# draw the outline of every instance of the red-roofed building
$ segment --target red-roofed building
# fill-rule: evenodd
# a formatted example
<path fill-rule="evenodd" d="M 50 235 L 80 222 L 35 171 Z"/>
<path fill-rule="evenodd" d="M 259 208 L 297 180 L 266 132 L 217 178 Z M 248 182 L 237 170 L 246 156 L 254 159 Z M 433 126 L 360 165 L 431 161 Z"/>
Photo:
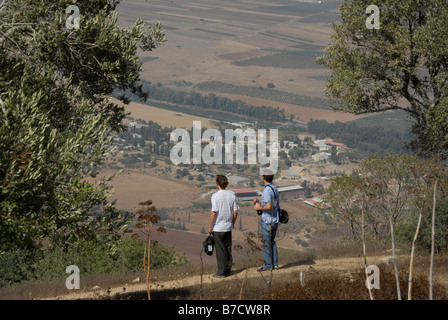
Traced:
<path fill-rule="evenodd" d="M 237 198 L 248 197 L 256 197 L 259 195 L 257 191 L 252 189 L 234 189 L 236 190 L 232 190 L 235 194 Z"/>
<path fill-rule="evenodd" d="M 345 147 L 345 144 L 336 142 L 325 142 L 326 145 L 334 146 L 339 147 Z"/>

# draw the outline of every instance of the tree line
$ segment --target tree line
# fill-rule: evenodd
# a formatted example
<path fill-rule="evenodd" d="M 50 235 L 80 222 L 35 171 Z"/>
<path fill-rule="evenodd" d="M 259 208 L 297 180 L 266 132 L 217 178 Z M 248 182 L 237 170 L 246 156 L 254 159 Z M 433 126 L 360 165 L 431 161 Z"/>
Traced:
<path fill-rule="evenodd" d="M 361 127 L 353 123 L 343 123 L 338 121 L 334 123 L 329 123 L 324 120 L 311 120 L 308 124 L 308 132 L 314 134 L 319 138 L 330 137 L 337 140 L 342 143 L 346 144 L 348 147 L 360 150 L 370 154 L 384 155 L 390 152 L 400 153 L 405 151 L 406 143 L 409 139 L 410 134 L 407 132 L 402 134 L 392 129 L 387 130 L 383 127 L 376 126 L 370 127 Z"/>
<path fill-rule="evenodd" d="M 283 122 L 287 120 L 284 110 L 277 107 L 276 108 L 268 106 L 255 106 L 249 105 L 241 100 L 234 100 L 212 94 L 204 95 L 194 91 L 187 92 L 166 87 L 161 83 L 153 84 L 149 81 L 142 80 L 143 85 L 142 90 L 147 93 L 147 97 L 151 99 L 173 103 L 188 106 L 207 109 L 215 109 L 245 116 L 249 118 L 261 119 L 264 120 L 269 119 L 272 121 Z"/>

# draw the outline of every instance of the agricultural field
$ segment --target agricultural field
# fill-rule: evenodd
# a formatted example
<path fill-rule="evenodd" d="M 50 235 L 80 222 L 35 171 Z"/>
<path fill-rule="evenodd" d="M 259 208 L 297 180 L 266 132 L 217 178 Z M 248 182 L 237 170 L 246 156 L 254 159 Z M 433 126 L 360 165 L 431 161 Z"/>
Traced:
<path fill-rule="evenodd" d="M 235 1 L 160 1 L 133 0 L 124 2 L 118 7 L 120 24 L 127 25 L 134 21 L 137 15 L 147 22 L 161 21 L 168 41 L 153 52 L 138 53 L 143 64 L 142 80 L 184 92 L 195 91 L 204 95 L 211 93 L 234 100 L 240 100 L 252 106 L 269 106 L 283 109 L 287 115 L 294 114 L 296 120 L 307 122 L 312 119 L 323 119 L 329 122 L 354 120 L 360 118 L 349 114 L 333 111 L 324 95 L 325 79 L 330 75 L 324 66 L 316 64 L 316 59 L 330 42 L 331 29 L 328 24 L 338 19 L 338 6 L 341 0 L 327 1 L 323 4 L 291 1 L 259 1 L 255 2 Z M 156 207 L 169 210 L 184 223 L 189 233 L 200 234 L 207 221 L 209 208 L 192 209 L 192 201 L 207 201 L 196 182 L 174 179 L 175 167 L 169 175 L 161 174 L 163 168 L 171 166 L 158 159 L 158 166 L 152 169 L 144 168 L 128 169 L 113 182 L 118 207 L 134 211 L 139 200 L 153 199 Z M 133 102 L 126 109 L 133 118 L 156 122 L 162 126 L 191 128 L 193 120 L 201 120 L 204 126 L 213 127 L 213 117 L 209 111 L 195 114 L 185 114 L 179 106 L 149 101 L 145 104 Z M 315 228 L 309 228 L 320 212 L 299 202 L 290 202 L 289 207 L 297 214 L 279 245 L 286 248 L 299 248 L 296 237 L 306 240 Z M 259 218 L 243 206 L 241 216 L 243 223 L 242 230 L 235 231 L 235 239 L 242 239 L 245 231 L 256 231 Z"/>
<path fill-rule="evenodd" d="M 152 106 L 150 104 L 146 104 L 135 102 L 131 102 L 130 104 L 125 106 L 126 112 L 130 112 L 129 116 L 135 119 L 141 119 L 147 121 L 152 121 L 156 122 L 163 127 L 167 127 L 184 128 L 190 130 L 193 125 L 193 121 L 200 121 L 204 127 L 213 127 L 212 120 L 209 118 L 195 116 L 179 112 L 172 111 Z"/>
<path fill-rule="evenodd" d="M 231 62 L 237 66 L 252 66 L 269 67 L 299 69 L 316 69 L 325 68 L 325 66 L 317 64 L 315 61 L 318 56 L 322 55 L 322 52 L 304 51 L 288 51 L 266 56 L 253 58 L 237 61 Z"/>
<path fill-rule="evenodd" d="M 295 1 L 259 1 L 255 2 L 210 0 L 205 3 L 201 1 L 155 1 L 136 0 L 123 2 L 119 7 L 119 22 L 124 25 L 131 23 L 136 15 L 148 22 L 161 21 L 168 41 L 153 52 L 139 54 L 143 65 L 142 79 L 179 89 L 178 82 L 187 82 L 194 86 L 182 90 L 193 90 L 201 88 L 202 92 L 219 92 L 220 95 L 242 100 L 247 97 L 266 100 L 266 106 L 279 106 L 280 104 L 301 119 L 324 119 L 332 122 L 336 112 L 327 112 L 329 107 L 324 95 L 325 80 L 329 73 L 324 67 L 315 63 L 316 58 L 330 42 L 331 29 L 329 24 L 339 18 L 338 7 L 340 0 L 328 1 L 324 3 L 303 3 Z M 207 85 L 223 83 L 233 86 L 232 90 L 223 92 Z M 275 90 L 262 92 L 259 87 L 267 88 L 269 83 L 275 85 Z M 311 108 L 314 117 L 307 116 L 300 108 Z M 252 91 L 252 94 L 244 93 L 239 90 Z"/>
<path fill-rule="evenodd" d="M 247 86 L 236 86 L 229 83 L 225 83 L 217 81 L 209 81 L 211 82 L 206 82 L 195 85 L 194 87 L 204 91 L 208 91 L 253 97 L 278 102 L 310 108 L 328 110 L 332 110 L 330 102 L 324 98 L 300 95 L 270 88 Z"/>

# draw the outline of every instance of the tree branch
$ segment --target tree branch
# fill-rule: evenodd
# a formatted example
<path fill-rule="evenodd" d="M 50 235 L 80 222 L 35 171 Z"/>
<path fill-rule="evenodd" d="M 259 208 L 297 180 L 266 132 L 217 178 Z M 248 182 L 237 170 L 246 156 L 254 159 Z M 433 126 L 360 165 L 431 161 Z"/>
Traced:
<path fill-rule="evenodd" d="M 3 100 L 0 97 L 0 106 L 2 110 L 5 117 L 5 123 L 8 127 L 9 126 L 8 117 L 7 119 L 7 114 L 4 104 Z"/>
<path fill-rule="evenodd" d="M 11 0 L 3 0 L 0 4 L 0 12 L 5 8 L 10 1 Z"/>

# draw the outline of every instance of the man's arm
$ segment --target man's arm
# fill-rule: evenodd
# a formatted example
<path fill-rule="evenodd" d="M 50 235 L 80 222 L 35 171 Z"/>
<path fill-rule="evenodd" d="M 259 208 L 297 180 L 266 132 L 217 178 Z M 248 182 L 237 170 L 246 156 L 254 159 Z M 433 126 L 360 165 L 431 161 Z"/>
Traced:
<path fill-rule="evenodd" d="M 260 210 L 267 211 L 271 210 L 272 206 L 272 204 L 273 203 L 270 202 L 266 203 L 266 204 L 262 206 L 259 204 L 258 203 L 254 205 L 254 209 L 256 210 Z"/>
<path fill-rule="evenodd" d="M 213 223 L 216 217 L 216 212 L 214 211 L 212 211 L 210 217 L 209 228 L 208 232 L 211 233 L 213 232 Z"/>
<path fill-rule="evenodd" d="M 238 214 L 238 210 L 235 210 L 233 213 L 233 226 L 235 226 L 235 223 L 237 219 Z"/>
<path fill-rule="evenodd" d="M 265 188 L 262 194 L 261 203 L 262 204 L 258 203 L 254 205 L 254 209 L 257 210 L 269 211 L 272 209 L 272 205 L 271 198 L 272 200 L 271 193 L 267 190 L 269 189 Z M 263 204 L 264 202 L 264 206 Z"/>

